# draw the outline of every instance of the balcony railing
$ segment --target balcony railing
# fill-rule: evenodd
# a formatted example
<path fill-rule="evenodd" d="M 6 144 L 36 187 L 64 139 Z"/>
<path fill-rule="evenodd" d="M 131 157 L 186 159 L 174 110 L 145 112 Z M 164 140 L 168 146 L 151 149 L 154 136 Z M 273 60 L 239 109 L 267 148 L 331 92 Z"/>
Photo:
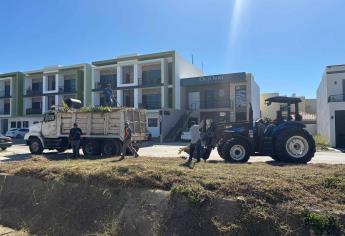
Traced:
<path fill-rule="evenodd" d="M 337 95 L 332 95 L 328 97 L 328 102 L 344 102 L 345 100 L 345 94 L 339 94 Z"/>
<path fill-rule="evenodd" d="M 116 88 L 116 84 L 112 83 L 106 83 L 96 82 L 95 85 L 95 89 L 97 90 L 101 90 L 108 87 L 110 84 L 110 86 L 114 91 Z"/>
<path fill-rule="evenodd" d="M 27 89 L 26 91 L 26 95 L 29 96 L 41 96 L 43 94 L 43 90 L 41 89 L 34 90 L 30 89 Z"/>
<path fill-rule="evenodd" d="M 6 98 L 11 97 L 10 93 L 11 92 L 7 91 L 2 90 L 1 92 L 0 90 L 0 98 Z"/>
<path fill-rule="evenodd" d="M 74 87 L 59 87 L 59 93 L 76 93 L 76 88 Z"/>
<path fill-rule="evenodd" d="M 140 104 L 140 108 L 142 108 L 150 110 L 161 109 L 161 105 L 160 101 L 156 101 L 158 102 L 152 102 L 150 103 L 148 102 Z"/>
<path fill-rule="evenodd" d="M 42 109 L 33 108 L 29 108 L 27 109 L 26 110 L 26 115 L 41 114 L 42 114 Z"/>
<path fill-rule="evenodd" d="M 10 110 L 1 110 L 0 113 L 0 115 L 10 115 Z"/>

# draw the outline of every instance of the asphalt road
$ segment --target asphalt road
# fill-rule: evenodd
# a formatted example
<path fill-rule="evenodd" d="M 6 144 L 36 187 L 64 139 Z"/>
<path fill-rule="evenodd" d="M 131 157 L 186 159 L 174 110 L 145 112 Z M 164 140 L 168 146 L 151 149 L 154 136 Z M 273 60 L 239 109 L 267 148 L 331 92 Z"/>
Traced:
<path fill-rule="evenodd" d="M 178 152 L 179 148 L 183 147 L 186 143 L 174 143 L 176 144 L 152 145 L 147 145 L 146 147 L 142 147 L 139 151 L 139 156 L 154 157 L 178 157 L 184 154 L 179 155 Z M 0 151 L 0 162 L 24 160 L 30 157 L 30 153 L 28 147 L 23 144 L 16 144 L 4 151 Z M 340 164 L 345 164 L 345 153 L 338 151 L 329 151 L 325 152 L 317 152 L 314 157 L 310 163 Z M 272 161 L 271 157 L 265 156 L 255 156 L 250 158 L 249 162 L 263 162 Z M 210 157 L 210 160 L 219 160 L 220 158 L 218 155 L 216 150 L 213 150 Z M 57 153 L 53 151 L 45 151 L 46 155 Z M 71 153 L 71 150 L 68 150 L 64 156 L 65 157 Z"/>

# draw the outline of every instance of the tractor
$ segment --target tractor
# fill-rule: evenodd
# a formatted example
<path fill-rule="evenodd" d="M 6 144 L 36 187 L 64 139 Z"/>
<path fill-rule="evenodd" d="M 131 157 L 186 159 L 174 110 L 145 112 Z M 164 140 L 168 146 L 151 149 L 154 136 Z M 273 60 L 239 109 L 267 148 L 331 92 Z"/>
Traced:
<path fill-rule="evenodd" d="M 219 154 L 225 161 L 237 163 L 242 163 L 247 162 L 250 156 L 269 156 L 278 161 L 288 163 L 308 163 L 313 157 L 316 150 L 315 142 L 313 138 L 305 128 L 305 126 L 302 122 L 302 117 L 299 113 L 299 106 L 301 98 L 277 96 L 265 100 L 266 105 L 270 106 L 273 103 L 283 104 L 278 112 L 275 121 L 269 122 L 259 119 L 253 122 L 253 114 L 252 105 L 249 106 L 249 122 L 239 123 L 233 123 L 229 125 L 221 123 L 213 122 L 212 127 L 208 129 L 212 131 L 209 139 L 203 153 L 204 160 L 208 158 L 212 149 L 216 147 Z M 291 106 L 295 105 L 294 118 L 292 117 Z M 283 112 L 287 113 L 283 117 Z"/>

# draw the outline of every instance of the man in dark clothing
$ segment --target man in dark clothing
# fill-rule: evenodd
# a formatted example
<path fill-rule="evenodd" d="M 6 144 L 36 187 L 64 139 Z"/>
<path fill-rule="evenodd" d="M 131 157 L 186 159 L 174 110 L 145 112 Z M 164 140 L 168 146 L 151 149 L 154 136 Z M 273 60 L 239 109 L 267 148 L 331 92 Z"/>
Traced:
<path fill-rule="evenodd" d="M 80 141 L 82 133 L 82 130 L 79 128 L 77 123 L 74 123 L 74 127 L 70 130 L 69 137 L 69 141 L 70 139 L 71 146 L 73 150 L 73 157 L 75 158 L 79 157 Z"/>
<path fill-rule="evenodd" d="M 132 132 L 131 128 L 130 128 L 128 123 L 126 122 L 125 124 L 124 137 L 122 149 L 122 152 L 120 160 L 123 160 L 126 154 L 127 149 L 129 149 L 134 155 L 134 157 L 138 157 L 139 156 L 137 152 L 134 147 L 133 148 L 131 137 L 132 139 Z"/>

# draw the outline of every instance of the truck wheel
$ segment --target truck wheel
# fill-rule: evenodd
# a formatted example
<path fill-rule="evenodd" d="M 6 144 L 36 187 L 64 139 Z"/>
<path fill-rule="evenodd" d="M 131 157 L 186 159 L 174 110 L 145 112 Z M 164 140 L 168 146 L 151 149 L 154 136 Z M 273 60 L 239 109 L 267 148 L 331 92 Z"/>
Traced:
<path fill-rule="evenodd" d="M 289 129 L 280 134 L 277 138 L 275 144 L 276 155 L 283 161 L 289 163 L 307 163 L 313 158 L 316 151 L 316 147 L 315 142 L 313 138 L 306 130 L 302 129 Z"/>
<path fill-rule="evenodd" d="M 114 142 L 113 140 L 107 140 L 109 141 L 104 141 L 102 145 L 102 154 L 106 156 L 110 156 L 119 155 L 120 149 L 120 147 L 117 141 Z"/>
<path fill-rule="evenodd" d="M 219 155 L 222 159 L 224 159 L 223 150 L 225 143 L 226 142 L 220 141 L 218 145 L 217 146 L 217 151 Z"/>
<path fill-rule="evenodd" d="M 29 149 L 32 154 L 38 155 L 43 153 L 43 146 L 40 140 L 41 139 L 35 138 L 31 138 L 30 141 L 29 145 Z"/>
<path fill-rule="evenodd" d="M 100 147 L 98 142 L 94 140 L 88 140 L 84 142 L 82 149 L 85 156 L 95 156 L 100 154 Z"/>
<path fill-rule="evenodd" d="M 240 139 L 231 139 L 224 144 L 222 153 L 224 154 L 224 159 L 227 161 L 237 163 L 244 163 L 248 161 L 250 157 L 250 148 L 248 142 L 245 141 Z"/>

